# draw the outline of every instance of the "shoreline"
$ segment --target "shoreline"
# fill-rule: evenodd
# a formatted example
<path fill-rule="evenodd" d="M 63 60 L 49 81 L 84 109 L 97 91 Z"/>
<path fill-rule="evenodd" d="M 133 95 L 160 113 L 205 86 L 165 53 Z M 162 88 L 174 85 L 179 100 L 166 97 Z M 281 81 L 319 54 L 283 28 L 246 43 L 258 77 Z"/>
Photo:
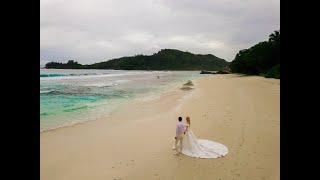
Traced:
<path fill-rule="evenodd" d="M 65 127 L 40 133 L 40 152 L 41 179 L 161 179 L 280 179 L 280 100 L 279 95 L 280 81 L 256 76 L 243 77 L 232 74 L 202 77 L 192 81 L 195 89 L 188 91 L 177 89 L 168 91 L 156 99 L 126 104 L 108 117 L 69 127 Z M 187 115 L 191 117 L 192 130 L 198 138 L 212 140 L 226 145 L 230 151 L 224 158 L 212 159 L 205 159 L 191 158 L 184 155 L 180 156 L 174 156 L 171 148 L 174 142 L 175 124 L 178 116 L 186 117 Z"/>
<path fill-rule="evenodd" d="M 130 107 L 133 103 L 134 104 L 141 102 L 145 102 L 157 100 L 161 99 L 165 96 L 170 95 L 172 92 L 179 91 L 179 89 L 183 95 L 183 90 L 180 89 L 181 86 L 182 87 L 184 83 L 185 83 L 189 80 L 187 80 L 184 82 L 178 83 L 171 85 L 170 84 L 168 89 L 161 90 L 163 91 L 161 92 L 157 92 L 161 94 L 154 94 L 154 92 L 150 92 L 146 94 L 143 96 L 141 95 L 122 104 L 118 104 L 120 105 L 115 109 L 106 114 L 99 118 L 94 118 L 92 119 L 79 122 L 72 122 L 68 124 L 63 124 L 57 127 L 54 127 L 46 129 L 40 130 L 40 134 L 48 132 L 57 130 L 62 128 L 73 127 L 84 124 L 94 121 L 104 120 L 109 118 L 114 112 L 121 111 L 122 108 L 127 106 L 129 105 Z M 201 78 L 205 78 L 205 76 L 203 77 L 198 77 L 192 80 L 193 81 Z M 190 90 L 185 91 L 186 92 Z"/>

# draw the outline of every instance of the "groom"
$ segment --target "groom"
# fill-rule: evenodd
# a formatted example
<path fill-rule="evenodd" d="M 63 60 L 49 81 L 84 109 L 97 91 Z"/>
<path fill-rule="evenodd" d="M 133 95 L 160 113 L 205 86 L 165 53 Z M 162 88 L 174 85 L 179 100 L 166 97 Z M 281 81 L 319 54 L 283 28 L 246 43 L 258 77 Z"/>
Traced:
<path fill-rule="evenodd" d="M 182 121 L 182 117 L 179 117 L 178 119 L 178 123 L 176 125 L 176 131 L 175 142 L 175 146 L 172 148 L 177 151 L 176 155 L 180 154 L 182 151 L 182 144 L 183 136 L 185 132 L 186 128 L 186 126 Z M 177 146 L 179 143 L 179 149 Z"/>

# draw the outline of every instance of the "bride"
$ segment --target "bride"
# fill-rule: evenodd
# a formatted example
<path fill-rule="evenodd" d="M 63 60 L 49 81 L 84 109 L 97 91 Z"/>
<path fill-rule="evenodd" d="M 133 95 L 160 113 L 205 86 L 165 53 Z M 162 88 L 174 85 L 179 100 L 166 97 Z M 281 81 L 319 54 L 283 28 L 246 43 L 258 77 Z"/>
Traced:
<path fill-rule="evenodd" d="M 182 141 L 182 153 L 189 156 L 193 157 L 204 158 L 217 158 L 225 156 L 228 152 L 228 148 L 222 144 L 216 142 L 203 139 L 197 139 L 195 135 L 193 133 L 190 128 L 191 123 L 190 122 L 190 117 L 187 117 L 186 120 L 187 124 L 186 125 L 186 131 L 184 137 Z"/>

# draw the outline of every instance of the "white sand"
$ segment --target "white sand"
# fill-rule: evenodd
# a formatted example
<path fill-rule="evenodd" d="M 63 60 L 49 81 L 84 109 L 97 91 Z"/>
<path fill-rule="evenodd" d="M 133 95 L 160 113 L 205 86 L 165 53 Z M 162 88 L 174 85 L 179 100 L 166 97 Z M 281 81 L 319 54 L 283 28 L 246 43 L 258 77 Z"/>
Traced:
<path fill-rule="evenodd" d="M 280 179 L 280 80 L 251 76 L 225 75 L 213 75 L 193 82 L 193 90 L 183 91 L 178 88 L 169 92 L 154 100 L 135 102 L 126 105 L 114 113 L 110 117 L 77 125 L 72 127 L 67 127 L 41 133 L 41 180 L 70 180 L 143 179 L 199 179 L 203 180 L 210 179 L 224 180 L 241 179 Z M 174 142 L 175 126 L 178 116 L 191 116 L 192 130 L 199 138 L 211 139 L 226 145 L 230 149 L 226 157 L 217 159 L 200 159 L 173 155 L 172 147 Z"/>

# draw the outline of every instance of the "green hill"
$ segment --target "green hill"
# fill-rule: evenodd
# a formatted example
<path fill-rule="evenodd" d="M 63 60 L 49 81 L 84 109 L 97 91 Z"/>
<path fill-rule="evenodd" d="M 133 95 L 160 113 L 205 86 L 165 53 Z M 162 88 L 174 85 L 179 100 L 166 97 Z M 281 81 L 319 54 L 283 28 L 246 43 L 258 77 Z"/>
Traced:
<path fill-rule="evenodd" d="M 65 64 L 52 62 L 47 64 L 45 68 L 59 68 L 64 69 L 69 68 L 73 69 L 72 64 L 77 69 L 104 69 L 127 70 L 207 70 L 216 71 L 221 70 L 228 66 L 229 62 L 210 54 L 204 55 L 194 54 L 173 49 L 164 49 L 150 56 L 146 55 L 138 55 L 129 57 L 125 57 L 114 59 L 108 61 L 86 65 L 81 65 L 76 62 L 72 61 Z"/>

